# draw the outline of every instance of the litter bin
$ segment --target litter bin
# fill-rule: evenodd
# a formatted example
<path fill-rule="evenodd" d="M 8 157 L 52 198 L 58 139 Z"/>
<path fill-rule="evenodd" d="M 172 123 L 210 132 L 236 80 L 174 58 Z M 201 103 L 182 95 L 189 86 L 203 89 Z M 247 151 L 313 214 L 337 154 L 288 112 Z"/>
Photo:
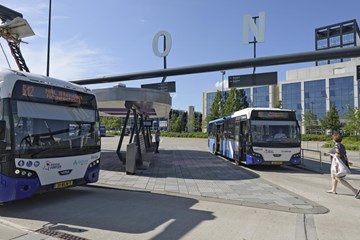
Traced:
<path fill-rule="evenodd" d="M 135 143 L 131 143 L 127 145 L 126 158 L 126 174 L 135 174 L 136 166 L 136 162 L 137 148 L 137 144 Z"/>

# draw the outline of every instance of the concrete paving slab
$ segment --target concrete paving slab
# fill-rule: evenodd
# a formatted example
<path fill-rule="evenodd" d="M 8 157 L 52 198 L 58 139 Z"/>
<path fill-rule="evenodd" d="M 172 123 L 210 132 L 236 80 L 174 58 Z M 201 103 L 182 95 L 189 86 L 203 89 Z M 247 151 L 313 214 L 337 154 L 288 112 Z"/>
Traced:
<path fill-rule="evenodd" d="M 150 191 L 158 193 L 173 195 L 178 195 L 192 197 L 204 197 L 213 201 L 225 199 L 240 205 L 253 206 L 254 204 L 258 207 L 269 209 L 270 208 L 283 211 L 315 214 L 328 212 L 328 209 L 310 200 L 281 188 L 262 179 L 252 172 L 243 167 L 236 166 L 227 160 L 213 155 L 196 145 L 187 144 L 186 147 L 176 146 L 176 139 L 167 138 L 161 145 L 161 150 L 159 154 L 148 155 L 149 166 L 145 169 L 137 170 L 135 175 L 126 175 L 127 182 L 117 181 L 120 175 L 125 175 L 125 168 L 118 159 L 116 154 L 108 151 L 105 158 L 102 159 L 100 178 L 93 186 L 124 189 L 134 189 L 142 191 Z M 155 184 L 149 184 L 150 179 L 155 179 Z M 117 165 L 116 169 L 112 165 Z M 178 185 L 181 181 L 182 186 Z M 193 140 L 187 139 L 188 142 Z"/>

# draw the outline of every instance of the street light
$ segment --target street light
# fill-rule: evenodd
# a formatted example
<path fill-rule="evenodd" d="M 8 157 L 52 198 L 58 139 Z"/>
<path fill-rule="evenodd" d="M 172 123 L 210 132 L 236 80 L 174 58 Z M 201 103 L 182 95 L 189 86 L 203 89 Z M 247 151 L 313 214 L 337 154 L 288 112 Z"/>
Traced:
<path fill-rule="evenodd" d="M 48 36 L 47 53 L 47 63 L 46 76 L 49 76 L 50 66 L 50 44 L 51 28 L 51 14 L 52 2 L 53 1 L 49 0 L 49 8 L 48 25 Z"/>
<path fill-rule="evenodd" d="M 223 93 L 224 95 L 223 91 L 224 93 L 224 76 L 226 72 L 223 70 L 220 71 L 222 75 L 222 80 L 221 87 L 222 85 L 221 92 L 221 103 L 220 101 L 221 105 L 220 103 L 221 107 L 221 114 L 223 115 L 224 113 L 223 108 L 224 108 L 223 104 L 224 106 L 224 98 Z"/>

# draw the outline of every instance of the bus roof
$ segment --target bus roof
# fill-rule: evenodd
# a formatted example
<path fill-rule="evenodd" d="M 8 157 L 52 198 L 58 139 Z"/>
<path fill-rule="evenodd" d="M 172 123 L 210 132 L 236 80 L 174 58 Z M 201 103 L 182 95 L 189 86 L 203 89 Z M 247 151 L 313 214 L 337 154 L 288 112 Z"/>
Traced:
<path fill-rule="evenodd" d="M 92 91 L 85 87 L 72 83 L 62 80 L 37 74 L 26 72 L 19 71 L 0 67 L 0 86 L 2 90 L 1 95 L 2 98 L 11 96 L 12 90 L 17 80 L 21 80 L 25 81 L 34 82 L 47 85 L 61 87 L 81 92 L 92 93 Z"/>
<path fill-rule="evenodd" d="M 235 112 L 228 116 L 223 117 L 210 121 L 209 120 L 209 124 L 223 121 L 227 119 L 234 118 L 240 116 L 246 116 L 246 118 L 250 118 L 251 113 L 255 110 L 258 111 L 275 111 L 290 112 L 294 112 L 294 110 L 288 109 L 272 108 L 258 107 L 260 108 L 252 107 L 250 108 L 246 108 Z"/>
<path fill-rule="evenodd" d="M 293 112 L 295 111 L 290 109 L 272 108 L 267 108 L 263 107 L 255 108 L 257 107 L 253 107 L 251 108 L 247 108 L 234 112 L 231 116 L 232 118 L 235 117 L 243 115 L 246 115 L 248 119 L 250 116 L 252 111 L 256 110 L 257 111 L 276 111 L 289 112 Z"/>

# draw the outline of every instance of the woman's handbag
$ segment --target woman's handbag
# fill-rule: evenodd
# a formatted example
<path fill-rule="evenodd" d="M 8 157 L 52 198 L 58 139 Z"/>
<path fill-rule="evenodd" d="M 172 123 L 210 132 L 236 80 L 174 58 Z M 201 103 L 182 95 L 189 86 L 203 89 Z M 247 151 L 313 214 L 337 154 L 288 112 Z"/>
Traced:
<path fill-rule="evenodd" d="M 342 160 L 337 158 L 336 156 L 333 156 L 333 158 L 331 166 L 331 172 L 333 176 L 338 177 L 343 177 L 347 175 L 347 174 L 351 174 L 351 173 L 350 169 L 346 166 Z"/>

